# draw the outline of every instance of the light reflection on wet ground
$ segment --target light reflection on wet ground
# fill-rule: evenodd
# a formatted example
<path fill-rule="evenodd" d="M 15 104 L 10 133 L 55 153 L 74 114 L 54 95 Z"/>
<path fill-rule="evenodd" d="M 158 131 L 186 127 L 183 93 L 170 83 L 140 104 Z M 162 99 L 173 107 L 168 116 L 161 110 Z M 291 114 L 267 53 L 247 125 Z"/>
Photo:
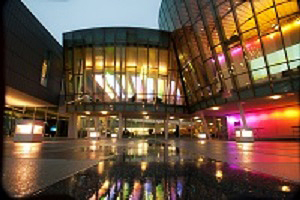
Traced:
<path fill-rule="evenodd" d="M 133 141 L 127 140 L 119 141 L 115 140 L 95 141 L 85 141 L 41 143 L 6 143 L 5 158 L 12 160 L 11 165 L 6 166 L 6 172 L 3 176 L 9 193 L 14 196 L 26 196 L 46 187 L 37 195 L 54 194 L 66 194 L 79 199 L 187 199 L 229 199 L 243 195 L 259 197 L 270 197 L 278 199 L 288 199 L 295 191 L 299 185 L 290 181 L 273 178 L 267 175 L 252 170 L 257 166 L 264 167 L 266 171 L 272 169 L 271 164 L 274 166 L 282 164 L 283 168 L 289 176 L 293 175 L 297 176 L 296 171 L 291 168 L 287 168 L 286 161 L 297 167 L 294 163 L 299 163 L 299 153 L 294 143 L 278 145 L 277 143 L 249 143 L 244 144 L 204 141 L 180 141 L 170 140 L 166 145 L 164 141 L 148 140 L 137 140 Z M 82 172 L 82 170 L 96 163 L 98 164 Z M 72 176 L 69 175 L 81 171 Z M 9 163 L 4 160 L 4 164 Z"/>
<path fill-rule="evenodd" d="M 96 165 L 88 169 L 46 188 L 35 194 L 38 197 L 51 194 L 66 194 L 78 199 L 148 199 L 209 199 L 242 199 L 246 197 L 254 198 L 291 199 L 298 188 L 299 190 L 299 185 L 295 183 L 261 174 L 252 172 L 248 169 L 241 169 L 233 165 L 210 159 L 200 155 L 187 152 L 172 144 L 142 142 L 132 146 L 116 146 L 106 147 L 94 145 L 82 150 L 85 151 L 109 151 L 115 155 L 114 158 L 101 161 Z"/>

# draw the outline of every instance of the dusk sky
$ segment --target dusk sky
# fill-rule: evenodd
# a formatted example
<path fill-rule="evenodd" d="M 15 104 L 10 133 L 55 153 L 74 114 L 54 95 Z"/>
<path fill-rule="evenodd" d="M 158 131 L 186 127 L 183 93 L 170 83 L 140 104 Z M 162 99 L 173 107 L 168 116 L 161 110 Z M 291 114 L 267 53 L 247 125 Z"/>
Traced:
<path fill-rule="evenodd" d="M 161 0 L 22 0 L 25 4 L 38 19 L 49 31 L 57 40 L 58 42 L 62 44 L 62 33 L 73 30 L 86 28 L 97 27 L 124 26 L 154 28 L 158 28 L 158 14 Z"/>

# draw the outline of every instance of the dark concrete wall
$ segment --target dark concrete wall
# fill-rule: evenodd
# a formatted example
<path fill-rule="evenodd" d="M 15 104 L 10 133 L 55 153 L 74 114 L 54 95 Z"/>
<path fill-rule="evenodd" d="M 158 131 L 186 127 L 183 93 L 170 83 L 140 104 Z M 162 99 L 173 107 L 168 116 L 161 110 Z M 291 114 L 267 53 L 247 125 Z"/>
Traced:
<path fill-rule="evenodd" d="M 62 47 L 28 9 L 20 0 L 9 0 L 4 7 L 4 32 L 5 44 L 4 48 L 5 54 L 5 59 L 6 85 L 32 96 L 50 103 L 53 104 L 58 104 L 60 90 L 63 70 Z M 47 52 L 50 52 L 50 65 L 48 69 L 48 83 L 46 88 L 41 84 L 41 79 L 42 65 L 43 61 L 46 57 Z"/>

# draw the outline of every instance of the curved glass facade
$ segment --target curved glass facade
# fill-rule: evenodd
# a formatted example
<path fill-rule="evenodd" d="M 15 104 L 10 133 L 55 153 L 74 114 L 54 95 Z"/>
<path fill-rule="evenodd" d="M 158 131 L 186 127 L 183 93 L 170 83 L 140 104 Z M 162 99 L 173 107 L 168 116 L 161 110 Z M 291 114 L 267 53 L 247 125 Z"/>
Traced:
<path fill-rule="evenodd" d="M 184 94 L 173 53 L 170 47 L 169 32 L 148 29 L 132 28 L 96 28 L 91 29 L 75 31 L 64 34 L 64 47 L 66 79 L 66 99 L 68 103 L 79 103 L 86 102 L 95 103 L 138 102 L 148 104 L 154 104 L 185 105 Z"/>
<path fill-rule="evenodd" d="M 300 47 L 300 18 L 299 1 L 295 0 L 182 0 L 163 0 L 160 10 L 159 19 L 159 25 L 162 30 L 172 31 L 172 37 L 176 47 L 181 66 L 181 71 L 187 90 L 188 101 L 192 105 L 196 105 L 195 109 L 203 108 L 236 100 L 285 92 L 298 91 L 299 87 L 299 77 L 300 55 L 299 51 Z"/>

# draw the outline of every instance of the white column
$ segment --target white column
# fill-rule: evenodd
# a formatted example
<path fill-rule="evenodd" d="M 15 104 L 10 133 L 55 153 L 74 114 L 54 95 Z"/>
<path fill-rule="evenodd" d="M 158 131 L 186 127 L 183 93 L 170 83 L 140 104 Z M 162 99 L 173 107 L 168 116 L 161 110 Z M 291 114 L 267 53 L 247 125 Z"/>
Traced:
<path fill-rule="evenodd" d="M 119 131 L 118 135 L 119 139 L 122 139 L 123 127 L 123 121 L 122 114 L 120 111 L 119 116 Z"/>
<path fill-rule="evenodd" d="M 178 124 L 179 128 L 179 132 L 178 135 L 179 133 L 178 138 L 180 138 L 180 134 L 181 124 L 181 119 L 179 119 L 179 123 Z"/>
<path fill-rule="evenodd" d="M 96 127 L 94 127 L 96 132 L 100 131 L 99 126 L 99 118 L 97 115 L 95 118 L 94 116 L 95 126 Z"/>
<path fill-rule="evenodd" d="M 210 138 L 210 135 L 206 120 L 204 114 L 202 110 L 200 113 L 200 115 L 203 125 L 203 127 L 208 139 Z"/>
<path fill-rule="evenodd" d="M 238 104 L 239 112 L 240 110 L 240 115 L 243 125 L 242 127 L 245 129 L 247 129 L 248 128 L 245 115 L 244 112 L 243 106 L 242 106 L 241 102 L 236 103 Z"/>
<path fill-rule="evenodd" d="M 77 123 L 77 115 L 75 114 L 71 114 L 70 118 L 69 116 L 68 129 L 68 138 L 73 138 L 77 139 L 78 138 Z"/>
<path fill-rule="evenodd" d="M 105 134 L 105 138 L 107 138 L 107 134 L 108 124 L 108 118 L 106 115 L 104 118 L 104 123 L 103 127 L 104 125 Z"/>
<path fill-rule="evenodd" d="M 165 121 L 165 125 L 164 129 L 165 135 L 165 139 L 168 140 L 168 133 L 169 119 L 170 115 L 171 114 L 167 113 Z"/>

